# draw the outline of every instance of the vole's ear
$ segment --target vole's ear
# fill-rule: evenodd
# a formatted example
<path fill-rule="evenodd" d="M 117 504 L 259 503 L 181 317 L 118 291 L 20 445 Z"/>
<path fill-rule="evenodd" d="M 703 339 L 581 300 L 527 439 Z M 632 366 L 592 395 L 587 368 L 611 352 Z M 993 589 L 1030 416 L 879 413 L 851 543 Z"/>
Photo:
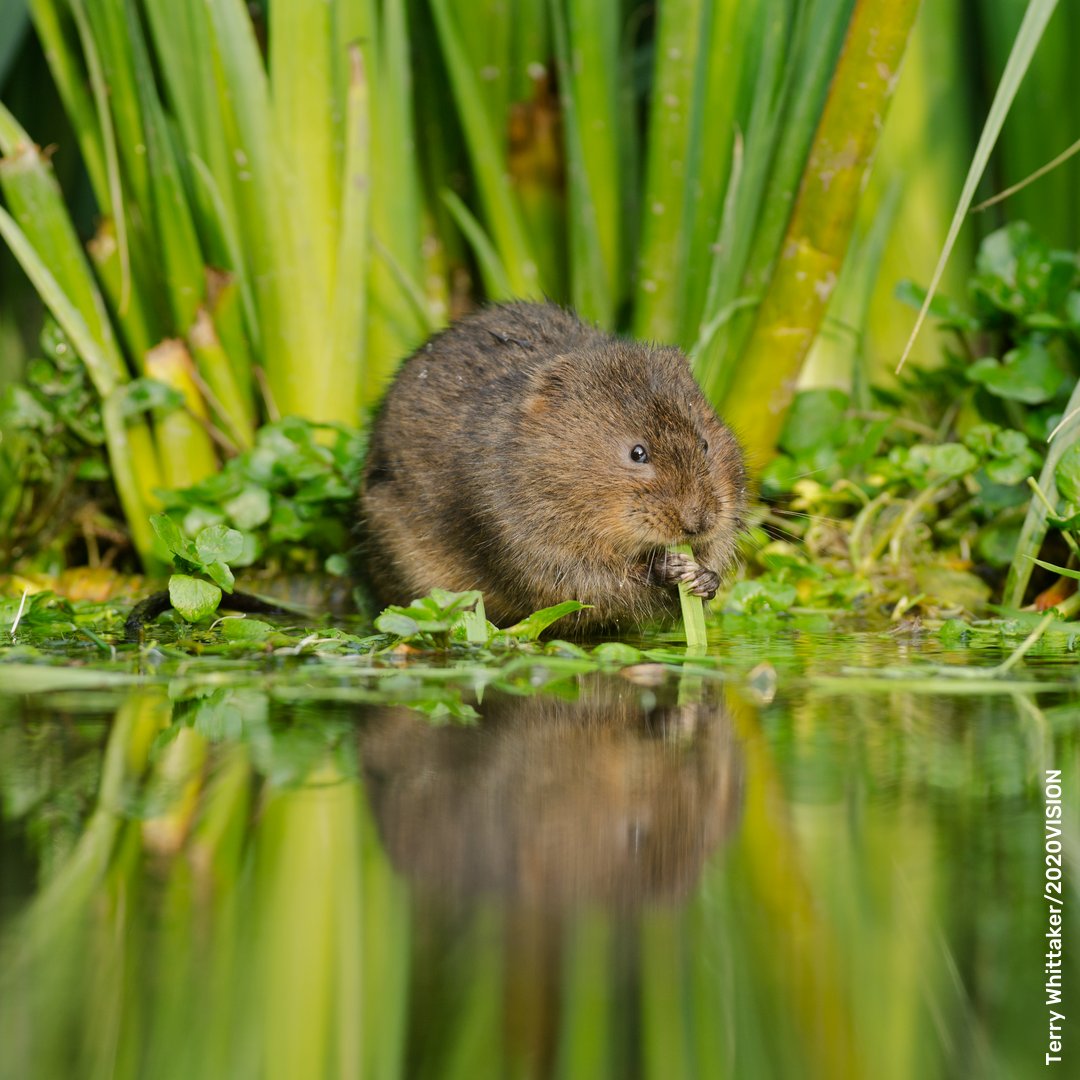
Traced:
<path fill-rule="evenodd" d="M 569 355 L 557 356 L 530 378 L 524 405 L 526 413 L 530 415 L 541 416 L 557 412 L 561 402 L 565 400 L 568 383 L 574 368 L 574 358 Z"/>

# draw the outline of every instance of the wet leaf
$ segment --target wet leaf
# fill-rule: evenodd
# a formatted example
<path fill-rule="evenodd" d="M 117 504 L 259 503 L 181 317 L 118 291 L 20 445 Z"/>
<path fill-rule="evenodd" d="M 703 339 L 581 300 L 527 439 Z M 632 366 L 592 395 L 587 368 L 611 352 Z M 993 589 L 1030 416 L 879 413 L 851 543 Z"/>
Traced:
<path fill-rule="evenodd" d="M 557 620 L 565 616 L 584 609 L 589 606 L 577 601 L 567 601 L 556 605 L 539 610 L 518 623 L 501 631 L 503 635 L 525 641 L 535 641 L 551 625 Z"/>
<path fill-rule="evenodd" d="M 182 574 L 172 574 L 169 583 L 169 596 L 173 607 L 187 622 L 197 622 L 209 616 L 217 609 L 222 597 L 221 589 L 207 581 Z"/>
<path fill-rule="evenodd" d="M 988 392 L 1004 399 L 1020 401 L 1029 404 L 1036 404 L 1050 400 L 1061 386 L 1064 376 L 1046 348 L 1033 341 L 1007 353 L 1003 362 L 987 357 L 976 361 L 968 370 L 968 379 L 984 386 Z"/>
<path fill-rule="evenodd" d="M 243 537 L 239 531 L 220 525 L 214 525 L 200 531 L 196 538 L 195 543 L 199 558 L 208 565 L 215 562 L 230 562 L 241 555 L 243 548 Z"/>

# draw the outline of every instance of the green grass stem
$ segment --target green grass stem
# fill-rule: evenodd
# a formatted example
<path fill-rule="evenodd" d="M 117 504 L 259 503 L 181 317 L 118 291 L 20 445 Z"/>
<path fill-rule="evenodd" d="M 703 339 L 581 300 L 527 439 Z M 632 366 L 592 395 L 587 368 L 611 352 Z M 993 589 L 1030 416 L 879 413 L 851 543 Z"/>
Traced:
<path fill-rule="evenodd" d="M 707 636 L 705 619 L 704 602 L 701 598 L 693 594 L 687 584 L 680 582 L 678 587 L 685 635 L 688 647 L 696 649 L 703 648 L 707 645 Z M 668 550 L 677 554 L 681 554 L 693 559 L 693 551 L 689 544 L 671 545 Z"/>

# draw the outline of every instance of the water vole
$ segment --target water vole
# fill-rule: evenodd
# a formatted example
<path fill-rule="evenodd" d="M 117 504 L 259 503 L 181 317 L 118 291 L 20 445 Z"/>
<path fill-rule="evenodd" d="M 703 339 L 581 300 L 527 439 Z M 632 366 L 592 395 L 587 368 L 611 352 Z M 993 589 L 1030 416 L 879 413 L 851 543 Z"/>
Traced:
<path fill-rule="evenodd" d="M 700 596 L 711 597 L 731 559 L 745 501 L 745 473 L 740 447 L 703 396 L 681 351 L 612 337 L 554 305 L 517 302 L 483 309 L 435 336 L 402 364 L 373 425 L 360 498 L 361 556 L 374 593 L 382 603 L 405 603 L 437 586 L 452 590 L 482 589 L 489 619 L 509 626 L 534 610 L 573 598 L 593 606 L 575 617 L 579 634 L 607 626 L 634 624 L 678 612 L 677 583 L 688 580 Z M 667 544 L 691 544 L 695 559 L 667 554 Z"/>

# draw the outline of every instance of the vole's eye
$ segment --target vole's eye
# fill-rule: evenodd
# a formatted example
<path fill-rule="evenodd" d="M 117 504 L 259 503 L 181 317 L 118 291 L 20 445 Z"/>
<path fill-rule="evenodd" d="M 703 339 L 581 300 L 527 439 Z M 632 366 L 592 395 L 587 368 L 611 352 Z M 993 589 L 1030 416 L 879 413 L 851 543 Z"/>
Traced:
<path fill-rule="evenodd" d="M 648 463 L 649 459 L 648 453 L 644 446 L 638 444 L 633 447 L 630 452 L 630 458 L 633 462 L 641 464 Z"/>
<path fill-rule="evenodd" d="M 709 449 L 709 445 L 706 439 L 701 439 L 701 446 L 703 453 L 707 454 Z"/>

